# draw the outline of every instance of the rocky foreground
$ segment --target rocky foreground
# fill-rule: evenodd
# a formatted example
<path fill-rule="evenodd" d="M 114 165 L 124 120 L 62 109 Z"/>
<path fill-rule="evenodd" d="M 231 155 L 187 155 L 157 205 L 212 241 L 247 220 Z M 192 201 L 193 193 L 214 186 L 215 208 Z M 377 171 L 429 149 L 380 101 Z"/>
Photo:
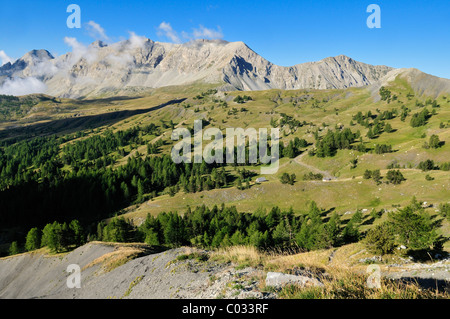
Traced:
<path fill-rule="evenodd" d="M 65 299 L 150 298 L 148 299 L 195 298 L 207 299 L 216 298 L 254 298 L 258 299 L 277 298 L 277 289 L 286 284 L 295 284 L 301 287 L 323 287 L 321 281 L 308 273 L 288 274 L 268 271 L 261 267 L 252 267 L 210 258 L 208 252 L 184 248 L 180 248 L 163 251 L 149 251 L 148 247 L 137 244 L 122 245 L 92 242 L 63 255 L 50 255 L 40 251 L 0 259 L 0 298 L 19 298 L 23 299 L 36 298 Z M 388 275 L 393 278 L 414 278 L 428 285 L 447 283 L 450 279 L 450 262 L 445 259 L 430 265 L 422 265 L 411 263 L 404 265 L 391 265 L 395 270 Z M 73 277 L 67 270 L 69 265 L 78 265 L 81 270 L 81 288 L 70 288 Z"/>
<path fill-rule="evenodd" d="M 258 280 L 262 273 L 254 268 L 235 269 L 232 265 L 225 263 L 207 262 L 197 259 L 189 259 L 183 260 L 178 256 L 187 256 L 192 251 L 187 248 L 179 248 L 157 253 L 153 253 L 127 261 L 135 253 L 139 253 L 139 249 L 98 243 L 91 243 L 78 248 L 64 256 L 51 256 L 38 253 L 25 254 L 0 260 L 0 298 L 49 298 L 53 299 L 114 298 L 225 298 L 274 298 L 272 294 L 259 292 L 257 288 Z M 80 265 L 81 271 L 81 288 L 68 288 L 67 281 L 71 274 L 66 271 L 70 264 Z"/>

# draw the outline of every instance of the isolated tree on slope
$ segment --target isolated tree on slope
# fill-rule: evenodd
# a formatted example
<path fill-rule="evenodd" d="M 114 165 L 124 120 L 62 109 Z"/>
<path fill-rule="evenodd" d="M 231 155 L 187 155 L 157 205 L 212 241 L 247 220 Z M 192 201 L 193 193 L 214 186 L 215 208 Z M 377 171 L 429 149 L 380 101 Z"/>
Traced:
<path fill-rule="evenodd" d="M 28 251 L 36 250 L 37 249 L 41 247 L 41 232 L 37 227 L 30 229 L 26 237 L 25 249 Z"/>

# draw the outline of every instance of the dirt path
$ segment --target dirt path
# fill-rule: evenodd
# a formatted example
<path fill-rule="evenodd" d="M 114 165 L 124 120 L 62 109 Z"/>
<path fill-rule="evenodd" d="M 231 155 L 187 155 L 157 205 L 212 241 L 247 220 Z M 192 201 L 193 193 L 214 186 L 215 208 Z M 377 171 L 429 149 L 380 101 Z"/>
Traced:
<path fill-rule="evenodd" d="M 341 182 L 353 180 L 358 179 L 362 179 L 362 176 L 349 177 L 345 178 L 338 178 L 332 175 L 330 172 L 322 170 L 314 166 L 307 164 L 302 161 L 302 158 L 307 155 L 308 151 L 309 150 L 305 150 L 302 154 L 298 156 L 293 159 L 294 162 L 308 169 L 314 173 L 318 173 L 322 174 L 325 178 L 330 179 L 331 182 Z M 400 171 L 420 171 L 419 169 L 413 168 L 399 168 Z M 384 175 L 391 169 L 384 169 L 380 170 L 380 172 L 383 176 Z M 292 161 L 293 160 L 291 160 L 279 166 L 279 168 L 281 168 L 291 163 Z"/>
<path fill-rule="evenodd" d="M 321 170 L 316 167 L 312 166 L 301 161 L 302 158 L 308 154 L 307 150 L 305 150 L 301 155 L 297 156 L 294 160 L 296 163 L 307 168 L 313 172 L 322 174 L 324 177 L 332 180 L 336 179 L 337 178 L 327 171 L 325 171 Z"/>
<path fill-rule="evenodd" d="M 334 180 L 337 178 L 328 172 L 318 169 L 318 168 L 311 165 L 305 163 L 301 161 L 302 158 L 308 154 L 308 150 L 305 150 L 302 154 L 298 156 L 293 159 L 294 162 L 306 168 L 315 173 L 319 173 L 323 175 L 325 177 L 323 178 L 328 178 L 332 180 Z M 293 161 L 291 160 L 279 166 L 279 169 L 291 163 Z"/>

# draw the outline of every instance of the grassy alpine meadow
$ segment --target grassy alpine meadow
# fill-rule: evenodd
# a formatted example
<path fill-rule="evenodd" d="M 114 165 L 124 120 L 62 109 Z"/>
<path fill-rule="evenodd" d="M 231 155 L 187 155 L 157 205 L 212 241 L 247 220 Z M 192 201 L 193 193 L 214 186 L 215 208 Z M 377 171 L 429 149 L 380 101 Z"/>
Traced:
<path fill-rule="evenodd" d="M 365 259 L 381 254 L 372 248 L 382 249 L 382 270 L 389 273 L 388 265 L 412 256 L 423 262 L 432 262 L 435 256 L 449 253 L 450 94 L 433 97 L 416 93 L 408 82 L 399 77 L 382 89 L 355 88 L 332 90 L 281 90 L 220 92 L 214 85 L 194 85 L 147 90 L 124 98 L 103 97 L 93 100 L 58 99 L 41 95 L 32 96 L 34 105 L 25 117 L 16 112 L 14 120 L 2 122 L 0 155 L 1 195 L 6 214 L 2 214 L 3 255 L 12 255 L 45 247 L 54 254 L 63 254 L 89 241 L 145 243 L 155 247 L 187 246 L 213 250 L 211 258 L 223 261 L 229 260 L 241 267 L 263 265 L 265 271 L 288 272 L 297 265 L 317 273 L 325 286 L 303 289 L 293 286 L 284 287 L 278 295 L 283 298 L 449 298 L 444 292 L 423 291 L 414 283 L 400 283 L 383 277 L 381 290 L 366 289 Z M 281 149 L 277 172 L 273 174 L 261 174 L 261 163 L 174 163 L 170 152 L 177 142 L 170 137 L 176 128 L 187 128 L 193 137 L 194 120 L 202 120 L 202 129 L 217 128 L 225 135 L 227 128 L 260 129 L 279 129 Z M 131 250 L 122 257 L 121 252 L 111 254 L 107 268 L 113 269 L 140 255 L 140 251 Z M 401 224 L 408 224 L 417 236 L 407 235 Z M 261 279 L 260 289 L 271 292 Z M 202 150 L 209 144 L 210 140 L 203 140 Z"/>

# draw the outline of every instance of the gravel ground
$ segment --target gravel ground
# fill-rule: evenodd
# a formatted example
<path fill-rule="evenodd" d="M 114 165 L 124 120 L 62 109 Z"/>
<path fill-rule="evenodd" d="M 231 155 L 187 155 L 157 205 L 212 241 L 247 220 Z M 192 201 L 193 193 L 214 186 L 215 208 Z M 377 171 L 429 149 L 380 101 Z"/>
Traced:
<path fill-rule="evenodd" d="M 436 288 L 450 290 L 450 259 L 446 259 L 429 264 L 413 263 L 402 265 L 390 265 L 394 270 L 386 273 L 385 276 L 394 279 L 402 279 L 408 281 L 416 282 L 425 288 Z"/>

